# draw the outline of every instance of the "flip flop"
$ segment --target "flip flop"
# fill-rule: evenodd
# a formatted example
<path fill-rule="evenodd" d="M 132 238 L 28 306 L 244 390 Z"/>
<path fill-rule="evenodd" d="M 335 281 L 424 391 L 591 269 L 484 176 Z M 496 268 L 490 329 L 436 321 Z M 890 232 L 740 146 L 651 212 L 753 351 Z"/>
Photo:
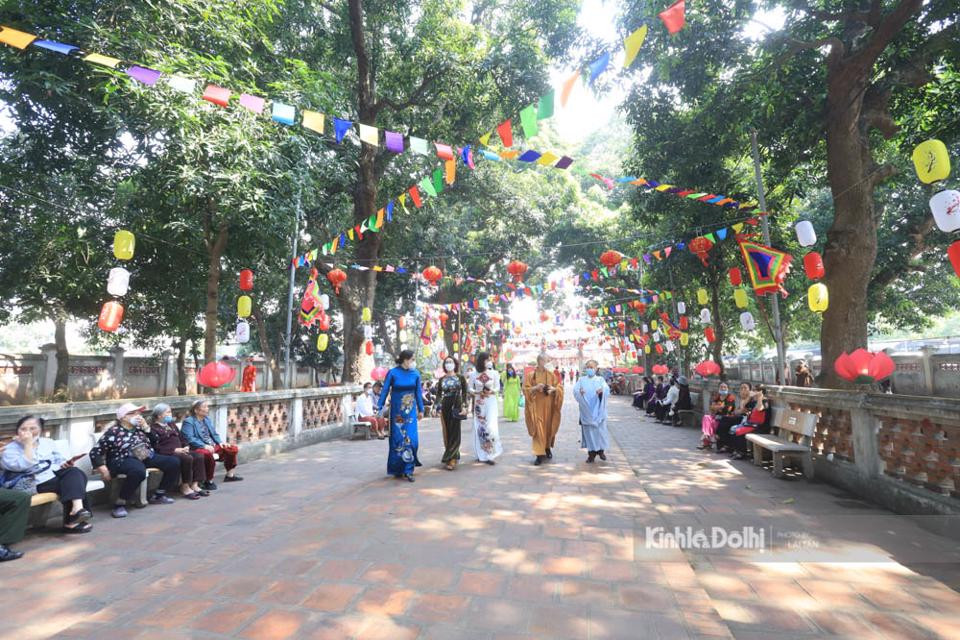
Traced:
<path fill-rule="evenodd" d="M 70 534 L 83 534 L 88 533 L 93 530 L 93 526 L 88 522 L 84 522 L 74 527 L 63 527 L 63 533 Z"/>

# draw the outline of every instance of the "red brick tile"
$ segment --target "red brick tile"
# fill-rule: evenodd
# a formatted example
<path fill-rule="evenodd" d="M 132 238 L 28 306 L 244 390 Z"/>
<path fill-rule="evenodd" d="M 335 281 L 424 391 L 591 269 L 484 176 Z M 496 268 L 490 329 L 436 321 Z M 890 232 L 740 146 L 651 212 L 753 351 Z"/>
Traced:
<path fill-rule="evenodd" d="M 296 605 L 302 602 L 311 591 L 312 585 L 305 581 L 295 580 L 281 580 L 270 583 L 258 596 L 258 600 L 264 602 L 276 603 L 290 605 Z"/>
<path fill-rule="evenodd" d="M 403 615 L 415 595 L 415 591 L 403 589 L 396 589 L 388 587 L 370 587 L 362 595 L 356 604 L 356 609 L 361 612 L 385 615 Z"/>
<path fill-rule="evenodd" d="M 341 583 L 331 583 L 321 585 L 308 596 L 302 605 L 307 608 L 325 611 L 344 611 L 360 591 L 362 591 L 362 587 L 353 584 Z"/>
<path fill-rule="evenodd" d="M 408 616 L 413 619 L 420 621 L 432 623 L 437 622 L 451 622 L 459 619 L 465 614 L 469 600 L 465 596 L 455 595 L 447 595 L 431 593 L 426 593 L 419 596 L 410 608 Z"/>
<path fill-rule="evenodd" d="M 259 609 L 258 605 L 251 603 L 231 603 L 211 609 L 191 622 L 190 626 L 195 629 L 228 635 L 247 624 Z"/>
<path fill-rule="evenodd" d="M 323 562 L 311 572 L 319 575 L 328 580 L 348 580 L 357 577 L 360 573 L 369 563 L 365 561 L 345 559 L 331 559 Z"/>
<path fill-rule="evenodd" d="M 505 579 L 505 574 L 487 571 L 463 570 L 457 589 L 460 593 L 487 596 L 494 596 L 499 594 L 502 590 Z"/>
<path fill-rule="evenodd" d="M 435 590 L 441 590 L 446 589 L 453 585 L 456 575 L 455 569 L 444 567 L 415 567 L 410 573 L 404 581 L 405 585 L 418 589 Z"/>
<path fill-rule="evenodd" d="M 400 564 L 375 564 L 368 569 L 361 577 L 362 580 L 378 584 L 399 584 L 407 570 L 407 566 Z"/>
<path fill-rule="evenodd" d="M 297 636 L 306 620 L 306 616 L 299 613 L 281 610 L 273 610 L 258 618 L 241 632 L 240 636 L 253 640 L 284 640 Z"/>
<path fill-rule="evenodd" d="M 170 629 L 185 626 L 197 616 L 211 607 L 214 603 L 209 600 L 200 600 L 178 599 L 170 602 L 157 609 L 152 613 L 141 618 L 139 622 L 145 626 L 155 626 Z"/>

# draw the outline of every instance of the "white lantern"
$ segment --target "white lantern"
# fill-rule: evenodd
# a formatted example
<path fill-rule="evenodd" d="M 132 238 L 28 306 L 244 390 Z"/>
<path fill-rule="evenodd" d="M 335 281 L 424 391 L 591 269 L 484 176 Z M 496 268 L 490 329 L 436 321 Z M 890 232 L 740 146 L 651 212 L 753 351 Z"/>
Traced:
<path fill-rule="evenodd" d="M 681 301 L 677 303 L 677 307 L 678 313 L 682 315 L 686 313 L 686 306 L 684 302 Z"/>
<path fill-rule="evenodd" d="M 700 313 L 700 319 L 701 323 L 706 324 L 711 324 L 711 314 L 708 308 L 703 308 Z"/>
<path fill-rule="evenodd" d="M 952 190 L 945 190 L 936 194 L 931 198 L 929 203 L 935 222 L 940 230 L 948 233 L 960 229 L 960 191 Z"/>
<path fill-rule="evenodd" d="M 371 340 L 373 337 L 373 327 L 372 327 L 368 325 L 364 325 L 363 330 L 364 328 L 364 338 L 367 340 Z"/>
<path fill-rule="evenodd" d="M 320 294 L 320 303 L 323 310 L 328 310 L 330 302 L 328 294 Z"/>
<path fill-rule="evenodd" d="M 645 323 L 643 323 L 642 328 L 642 332 L 645 334 L 649 332 L 649 328 L 647 324 Z"/>
<path fill-rule="evenodd" d="M 125 268 L 119 267 L 115 267 L 110 270 L 108 277 L 107 290 L 112 296 L 121 297 L 128 293 L 130 273 Z"/>
<path fill-rule="evenodd" d="M 660 333 L 661 332 L 657 331 L 652 334 L 653 341 L 656 343 L 660 341 L 661 337 Z"/>
<path fill-rule="evenodd" d="M 242 320 L 237 322 L 235 334 L 237 342 L 243 344 L 248 343 L 250 336 L 250 326 L 246 321 Z"/>
<path fill-rule="evenodd" d="M 747 311 L 740 314 L 740 319 L 741 327 L 746 331 L 753 331 L 756 325 L 754 318 L 751 312 Z"/>
<path fill-rule="evenodd" d="M 665 347 L 667 352 L 671 352 L 675 349 L 674 344 L 672 341 L 668 341 L 665 343 Z"/>
<path fill-rule="evenodd" d="M 816 233 L 811 222 L 807 220 L 804 220 L 797 223 L 795 228 L 797 237 L 800 245 L 806 247 L 814 245 L 816 243 L 817 239 Z"/>

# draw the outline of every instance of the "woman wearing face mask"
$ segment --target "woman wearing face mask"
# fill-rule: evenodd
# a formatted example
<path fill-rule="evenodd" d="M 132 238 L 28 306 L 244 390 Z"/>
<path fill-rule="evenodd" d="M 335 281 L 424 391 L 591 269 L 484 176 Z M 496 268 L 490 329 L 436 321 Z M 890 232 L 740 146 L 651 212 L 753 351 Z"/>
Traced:
<path fill-rule="evenodd" d="M 498 395 L 500 388 L 500 376 L 494 368 L 494 364 L 486 352 L 479 352 L 476 358 L 477 372 L 472 377 L 468 386 L 470 393 L 475 397 L 474 414 L 474 440 L 476 453 L 478 460 L 491 465 L 495 464 L 495 459 L 502 454 L 502 443 L 499 436 L 498 421 Z"/>
<path fill-rule="evenodd" d="M 503 395 L 503 406 L 504 404 L 503 416 L 506 421 L 515 422 L 519 420 L 519 407 L 521 387 L 520 379 L 515 369 L 512 364 L 507 364 L 506 369 L 501 377 L 501 381 L 504 392 Z"/>
<path fill-rule="evenodd" d="M 205 457 L 198 452 L 191 452 L 188 444 L 177 426 L 170 405 L 163 403 L 157 403 L 151 413 L 151 424 L 148 436 L 152 447 L 159 454 L 177 457 L 180 462 L 180 489 L 183 496 L 191 500 L 198 500 L 202 496 L 210 496 L 210 491 L 200 488 L 199 483 L 207 481 L 205 466 Z"/>
<path fill-rule="evenodd" d="M 736 406 L 736 398 L 730 391 L 726 382 L 720 382 L 717 393 L 711 398 L 710 413 L 703 416 L 701 427 L 703 435 L 698 449 L 704 449 L 711 448 L 716 439 L 716 435 L 720 420 L 733 414 Z"/>
<path fill-rule="evenodd" d="M 453 471 L 460 459 L 461 431 L 461 422 L 465 418 L 464 411 L 467 395 L 467 384 L 463 376 L 459 375 L 458 364 L 454 358 L 446 357 L 443 363 L 444 374 L 439 380 L 436 386 L 436 394 L 439 399 L 440 413 L 444 444 L 444 450 L 442 462 L 447 470 Z"/>
<path fill-rule="evenodd" d="M 134 498 L 139 486 L 147 477 L 146 468 L 159 468 L 163 474 L 160 487 L 149 499 L 149 504 L 169 504 L 175 502 L 166 494 L 177 488 L 180 472 L 180 462 L 176 457 L 157 454 L 150 445 L 146 424 L 141 414 L 147 407 L 125 402 L 116 412 L 117 420 L 106 429 L 89 453 L 91 463 L 100 473 L 103 479 L 109 482 L 113 475 L 125 475 L 118 499 L 111 514 L 115 518 L 122 518 L 128 515 L 125 505 Z"/>
<path fill-rule="evenodd" d="M 382 413 L 389 397 L 390 445 L 387 467 L 388 474 L 414 482 L 413 474 L 415 466 L 420 465 L 417 458 L 418 446 L 418 419 L 422 418 L 424 409 L 420 374 L 415 368 L 414 352 L 410 350 L 403 350 L 396 359 L 397 365 L 389 371 L 384 381 L 382 390 L 378 400 L 378 410 Z"/>

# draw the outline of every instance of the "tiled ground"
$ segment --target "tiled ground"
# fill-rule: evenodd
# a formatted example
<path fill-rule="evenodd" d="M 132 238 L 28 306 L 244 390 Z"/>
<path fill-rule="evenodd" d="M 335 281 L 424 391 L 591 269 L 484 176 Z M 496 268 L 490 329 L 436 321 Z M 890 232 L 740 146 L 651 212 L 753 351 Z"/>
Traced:
<path fill-rule="evenodd" d="M 568 405 L 554 461 L 541 467 L 530 466 L 529 444 L 523 424 L 501 424 L 506 453 L 495 467 L 473 463 L 471 433 L 465 433 L 464 464 L 453 474 L 437 466 L 442 447 L 436 419 L 421 427 L 421 468 L 415 485 L 385 477 L 385 441 L 333 441 L 244 466 L 245 482 L 225 486 L 211 498 L 134 511 L 126 521 L 114 521 L 98 510 L 93 533 L 80 539 L 37 533 L 18 546 L 27 557 L 1 566 L 2 638 L 265 638 L 460 638 L 876 638 L 960 638 L 960 594 L 907 566 L 933 566 L 949 581 L 958 571 L 956 543 L 932 535 L 909 521 L 872 508 L 821 484 L 774 480 L 763 470 L 694 450 L 696 432 L 649 423 L 618 397 L 611 406 L 613 443 L 607 463 L 585 465 L 572 405 Z M 813 533 L 819 548 L 799 551 L 695 553 L 643 549 L 647 528 L 752 524 Z"/>

